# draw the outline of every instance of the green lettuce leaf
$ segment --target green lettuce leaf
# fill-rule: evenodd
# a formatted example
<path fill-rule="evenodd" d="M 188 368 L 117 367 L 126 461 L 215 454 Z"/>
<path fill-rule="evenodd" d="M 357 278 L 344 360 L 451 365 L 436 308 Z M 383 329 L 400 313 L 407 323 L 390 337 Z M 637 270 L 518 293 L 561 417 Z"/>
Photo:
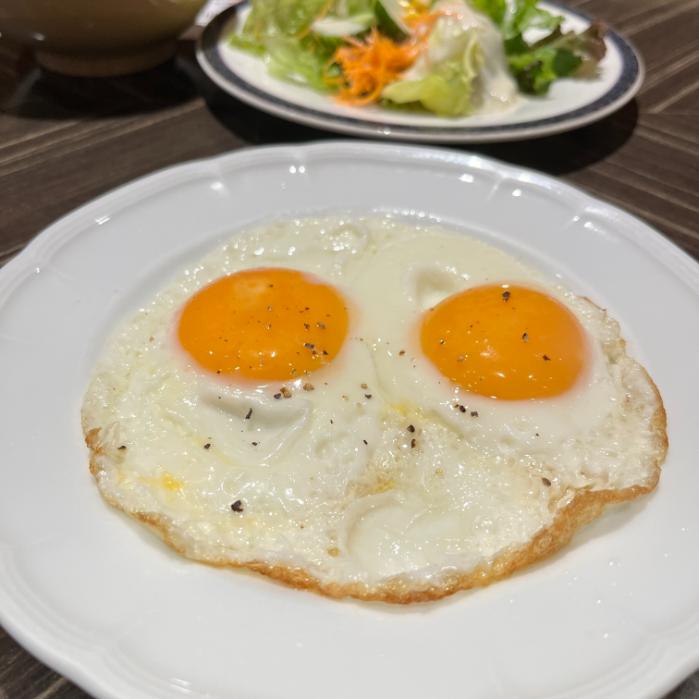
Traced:
<path fill-rule="evenodd" d="M 472 6 L 490 17 L 498 26 L 502 33 L 510 70 L 517 81 L 520 90 L 529 94 L 542 95 L 547 92 L 552 82 L 562 77 L 591 77 L 596 74 L 598 63 L 605 56 L 604 27 L 599 23 L 593 23 L 584 33 L 562 32 L 561 25 L 563 18 L 553 14 L 540 7 L 537 0 L 514 0 L 508 4 L 505 0 L 470 0 Z M 535 42 L 525 40 L 525 33 L 531 30 L 547 31 L 544 38 Z"/>
<path fill-rule="evenodd" d="M 369 13 L 374 14 L 375 10 L 376 0 L 335 0 L 331 7 L 331 13 L 341 17 L 347 17 Z"/>
<path fill-rule="evenodd" d="M 242 34 L 245 38 L 259 40 L 274 35 L 296 36 L 305 32 L 326 7 L 327 0 L 253 0 L 250 13 L 243 28 Z"/>
<path fill-rule="evenodd" d="M 404 79 L 392 83 L 383 89 L 382 98 L 395 104 L 418 104 L 437 115 L 452 117 L 467 115 L 472 109 L 473 82 L 478 72 L 481 59 L 480 52 L 475 32 L 467 32 L 458 38 L 465 44 L 454 57 L 452 49 L 449 59 L 435 65 L 428 74 L 418 79 Z M 429 40 L 440 39 L 433 34 Z"/>
<path fill-rule="evenodd" d="M 264 57 L 269 73 L 277 78 L 307 85 L 318 90 L 327 91 L 329 87 L 325 79 L 329 71 L 328 65 L 335 50 L 340 43 L 338 38 L 325 36 L 309 31 L 314 21 L 328 9 L 327 0 L 253 0 L 250 12 L 241 31 L 230 37 L 230 43 L 237 48 Z M 358 6 L 366 6 L 367 0 L 352 0 Z"/>
<path fill-rule="evenodd" d="M 468 113 L 470 104 L 470 86 L 464 79 L 456 64 L 443 64 L 441 71 L 433 73 L 419 80 L 404 80 L 395 82 L 385 88 L 382 95 L 384 99 L 397 104 L 420 104 L 427 110 L 441 116 L 458 116 Z"/>
<path fill-rule="evenodd" d="M 275 77 L 283 80 L 305 84 L 317 90 L 326 91 L 330 89 L 326 81 L 326 77 L 328 73 L 328 65 L 338 44 L 337 40 L 312 35 L 308 35 L 302 39 L 298 39 L 278 36 L 267 39 L 264 43 L 264 49 L 269 73 Z"/>
<path fill-rule="evenodd" d="M 514 0 L 509 3 L 505 0 L 469 0 L 473 7 L 489 17 L 499 27 L 503 37 L 510 70 L 516 79 L 520 90 L 526 93 L 540 95 L 545 94 L 554 80 L 564 77 L 587 77 L 595 74 L 598 62 L 604 55 L 605 47 L 601 25 L 593 25 L 583 33 L 561 32 L 563 18 L 540 7 L 537 0 Z M 525 33 L 532 30 L 547 31 L 547 35 L 539 41 L 531 43 L 525 39 Z"/>
<path fill-rule="evenodd" d="M 409 30 L 403 21 L 404 8 L 398 0 L 377 0 L 374 7 L 375 19 L 375 23 L 379 31 L 394 40 L 399 41 L 406 38 L 409 34 Z"/>
<path fill-rule="evenodd" d="M 494 23 L 500 27 L 502 27 L 506 16 L 507 8 L 507 4 L 506 0 L 471 0 L 471 4 L 473 8 L 489 17 Z"/>
<path fill-rule="evenodd" d="M 262 57 L 265 53 L 265 48 L 263 43 L 247 37 L 241 34 L 233 34 L 229 40 L 230 44 L 236 48 Z"/>
<path fill-rule="evenodd" d="M 563 33 L 559 26 L 542 40 L 522 48 L 506 44 L 510 69 L 517 81 L 520 89 L 526 93 L 538 95 L 545 94 L 554 80 L 564 77 L 593 77 L 596 73 L 598 64 L 606 52 L 604 37 L 605 29 L 600 23 L 594 23 L 580 34 L 572 31 Z"/>
<path fill-rule="evenodd" d="M 511 9 L 505 16 L 501 25 L 504 30 L 506 41 L 531 29 L 542 29 L 552 31 L 558 28 L 564 19 L 547 11 L 538 6 L 538 0 L 516 0 Z"/>

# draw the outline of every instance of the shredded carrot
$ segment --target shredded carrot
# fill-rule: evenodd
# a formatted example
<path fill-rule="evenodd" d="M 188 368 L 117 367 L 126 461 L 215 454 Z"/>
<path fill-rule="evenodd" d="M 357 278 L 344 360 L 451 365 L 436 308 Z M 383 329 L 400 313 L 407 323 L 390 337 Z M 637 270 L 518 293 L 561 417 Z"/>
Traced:
<path fill-rule="evenodd" d="M 338 92 L 338 99 L 343 102 L 355 105 L 364 105 L 378 101 L 385 86 L 395 80 L 405 70 L 410 67 L 419 53 L 420 47 L 413 41 L 397 43 L 373 29 L 363 42 L 348 37 L 344 40 L 348 45 L 337 48 L 331 62 L 340 66 L 344 84 Z"/>
<path fill-rule="evenodd" d="M 378 101 L 385 86 L 398 78 L 400 74 L 412 65 L 419 54 L 424 50 L 431 31 L 436 21 L 448 13 L 441 11 L 430 11 L 414 12 L 409 16 L 405 16 L 404 20 L 411 30 L 412 37 L 405 42 L 397 43 L 373 29 L 363 43 L 351 37 L 345 37 L 344 41 L 350 45 L 338 48 L 329 62 L 326 71 L 326 83 L 331 87 L 342 86 L 338 93 L 338 100 L 352 105 L 363 105 Z M 328 69 L 334 64 L 339 65 L 343 77 L 331 76 Z"/>

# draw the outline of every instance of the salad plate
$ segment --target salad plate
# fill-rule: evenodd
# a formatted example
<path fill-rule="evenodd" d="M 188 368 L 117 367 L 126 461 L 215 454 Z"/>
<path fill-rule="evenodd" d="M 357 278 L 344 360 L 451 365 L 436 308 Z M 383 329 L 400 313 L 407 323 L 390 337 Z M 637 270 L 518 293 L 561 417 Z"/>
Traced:
<path fill-rule="evenodd" d="M 380 99 L 363 105 L 365 95 L 353 100 L 344 99 L 346 74 L 333 62 L 341 52 L 329 56 L 330 73 L 319 78 L 313 74 L 316 57 L 304 55 L 305 46 L 283 45 L 281 50 L 263 37 L 260 44 L 251 34 L 249 18 L 255 10 L 247 1 L 226 10 L 211 21 L 200 36 L 196 57 L 206 74 L 225 92 L 259 109 L 291 121 L 336 132 L 386 139 L 460 143 L 507 141 L 545 136 L 581 127 L 611 114 L 633 98 L 643 82 L 644 70 L 641 58 L 630 43 L 607 27 L 600 42 L 604 56 L 593 61 L 582 53 L 573 59 L 559 35 L 579 36 L 593 24 L 593 31 L 600 26 L 582 14 L 550 2 L 533 3 L 539 11 L 562 19 L 560 27 L 554 34 L 535 25 L 507 41 L 512 48 L 525 37 L 530 54 L 498 56 L 482 42 L 475 55 L 481 69 L 467 91 L 473 93 L 472 105 L 448 94 L 434 96 L 419 87 L 389 85 Z M 480 75 L 494 74 L 507 60 L 513 68 L 507 72 L 513 94 L 485 102 L 477 93 L 489 84 Z M 552 70 L 536 49 L 547 34 L 549 45 L 564 47 L 552 64 L 565 66 L 558 73 L 537 81 Z M 440 45 L 437 22 L 421 43 L 437 56 L 454 50 Z M 566 60 L 581 61 L 594 64 L 585 77 L 575 77 L 565 68 Z M 429 61 L 418 58 L 404 76 L 419 73 L 424 79 Z M 353 25 L 341 21 L 336 29 L 330 22 L 330 31 L 336 33 Z M 356 39 L 344 37 L 355 44 L 369 41 L 366 34 Z M 519 30 L 502 26 L 502 36 L 508 36 Z M 337 37 L 319 37 L 322 42 L 330 41 L 330 53 Z M 453 32 L 453 28 L 442 29 L 443 36 Z M 463 0 L 438 0 L 452 4 Z M 464 90 L 458 86 L 455 94 L 462 95 Z M 582 41 L 567 45 L 579 47 Z M 385 98 L 389 95 L 401 103 Z M 344 46 L 352 51 L 352 43 Z"/>
<path fill-rule="evenodd" d="M 3 367 L 0 419 L 0 622 L 26 649 L 100 699 L 234 699 L 342 699 L 359 696 L 445 699 L 457 695 L 488 697 L 619 699 L 661 696 L 699 667 L 699 512 L 697 508 L 696 425 L 699 265 L 643 222 L 551 177 L 475 155 L 395 144 L 327 142 L 302 146 L 255 148 L 178 166 L 135 181 L 92 202 L 52 225 L 0 271 L 0 363 Z M 89 473 L 80 424 L 80 407 L 95 361 L 109 332 L 207 249 L 260 221 L 335 212 L 388 213 L 419 222 L 434 221 L 506 249 L 606 308 L 619 320 L 631 354 L 643 363 L 657 382 L 667 410 L 670 447 L 658 490 L 643 501 L 611 511 L 579 535 L 563 553 L 499 583 L 435 603 L 395 606 L 334 600 L 281 586 L 256 575 L 198 564 L 179 557 L 102 501 Z"/>

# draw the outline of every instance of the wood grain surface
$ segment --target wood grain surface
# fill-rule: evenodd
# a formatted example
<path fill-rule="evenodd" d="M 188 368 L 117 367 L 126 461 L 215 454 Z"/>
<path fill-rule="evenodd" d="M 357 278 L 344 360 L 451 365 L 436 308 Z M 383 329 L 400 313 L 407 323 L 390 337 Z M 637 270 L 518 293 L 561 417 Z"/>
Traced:
<path fill-rule="evenodd" d="M 156 69 L 134 76 L 102 80 L 66 78 L 40 71 L 27 51 L 0 39 L 0 266 L 21 250 L 29 240 L 58 217 L 117 185 L 166 166 L 251 145 L 338 138 L 331 134 L 289 123 L 255 110 L 220 92 L 207 80 L 194 62 L 192 41 L 182 40 L 177 58 Z M 699 260 L 699 186 L 699 0 L 579 0 L 569 4 L 602 19 L 629 38 L 642 53 L 648 74 L 639 98 L 603 121 L 570 133 L 529 142 L 461 148 L 551 173 L 644 219 Z M 0 629 L 0 699 L 87 699 L 83 691 L 33 658 Z M 669 695 L 674 699 L 699 699 L 699 672 Z"/>

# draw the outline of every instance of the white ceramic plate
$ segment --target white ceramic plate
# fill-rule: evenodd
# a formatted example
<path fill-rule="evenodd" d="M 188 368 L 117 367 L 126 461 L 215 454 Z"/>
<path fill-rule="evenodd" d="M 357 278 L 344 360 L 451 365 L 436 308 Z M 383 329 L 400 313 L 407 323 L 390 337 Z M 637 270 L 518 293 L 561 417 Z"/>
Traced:
<path fill-rule="evenodd" d="M 593 80 L 566 79 L 555 82 L 547 96 L 536 98 L 522 97 L 517 106 L 503 114 L 486 114 L 454 119 L 375 107 L 356 108 L 339 104 L 331 97 L 302 86 L 278 80 L 268 74 L 262 59 L 232 47 L 229 39 L 246 15 L 247 5 L 243 3 L 225 11 L 212 20 L 201 36 L 197 50 L 198 61 L 210 78 L 223 90 L 255 107 L 292 121 L 343 133 L 366 135 L 388 139 L 460 143 L 504 141 L 544 136 L 580 127 L 609 115 L 631 100 L 642 84 L 644 71 L 639 55 L 622 37 L 610 30 L 606 40 L 608 51 L 600 66 L 600 76 Z M 551 2 L 541 5 L 565 17 L 564 28 L 580 30 L 588 26 L 590 19 Z"/>
<path fill-rule="evenodd" d="M 0 445 L 0 622 L 30 651 L 99 697 L 141 699 L 177 697 L 269 699 L 501 697 L 629 697 L 658 696 L 699 666 L 699 526 L 696 424 L 699 265 L 640 221 L 544 175 L 455 152 L 361 143 L 255 149 L 171 168 L 112 192 L 52 225 L 0 272 Z M 184 561 L 101 500 L 89 474 L 78 412 L 91 367 L 106 335 L 118 320 L 144 303 L 160 285 L 216 241 L 262 218 L 338 210 L 395 212 L 410 217 L 433 218 L 509 249 L 610 309 L 630 341 L 630 351 L 645 364 L 660 387 L 668 411 L 671 448 L 658 491 L 641 502 L 608 513 L 557 557 L 486 589 L 456 595 L 442 602 L 403 608 L 331 600 L 278 585 L 265 578 Z"/>

